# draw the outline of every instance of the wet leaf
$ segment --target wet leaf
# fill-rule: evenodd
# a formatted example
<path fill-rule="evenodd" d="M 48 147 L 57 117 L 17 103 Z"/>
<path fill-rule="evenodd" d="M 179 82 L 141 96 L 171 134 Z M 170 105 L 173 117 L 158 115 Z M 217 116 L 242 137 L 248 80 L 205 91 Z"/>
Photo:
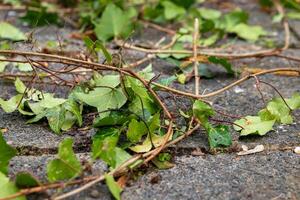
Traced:
<path fill-rule="evenodd" d="M 103 117 L 97 117 L 94 121 L 93 126 L 96 127 L 108 126 L 121 125 L 125 124 L 129 119 L 130 121 L 131 116 L 127 115 L 129 114 L 113 111 L 107 116 Z"/>
<path fill-rule="evenodd" d="M 0 172 L 0 189 L 1 187 L 0 194 L 0 198 L 4 198 L 14 194 L 18 192 L 19 192 L 19 190 L 15 185 L 14 183 L 9 181 L 9 178 L 4 175 L 4 174 Z M 15 198 L 13 199 L 15 200 L 26 200 L 26 197 L 22 196 Z"/>
<path fill-rule="evenodd" d="M 6 174 L 7 174 L 8 170 L 9 161 L 16 155 L 17 151 L 9 145 L 6 142 L 2 134 L 1 129 L 0 131 L 0 172 Z"/>
<path fill-rule="evenodd" d="M 71 138 L 66 138 L 60 143 L 59 148 L 58 158 L 53 160 L 48 163 L 47 168 L 47 173 L 48 179 L 50 182 L 54 182 L 60 180 L 64 180 L 73 178 L 77 176 L 81 173 L 82 169 L 80 162 L 73 151 L 72 147 L 73 143 L 73 139 Z"/>
<path fill-rule="evenodd" d="M 116 183 L 113 176 L 106 174 L 108 175 L 105 175 L 106 184 L 108 187 L 111 193 L 114 197 L 117 200 L 121 200 L 120 194 L 122 191 L 121 187 Z"/>
<path fill-rule="evenodd" d="M 243 136 L 249 135 L 252 134 L 264 135 L 268 132 L 272 130 L 273 130 L 273 126 L 275 122 L 275 120 L 263 121 L 262 120 L 259 116 L 246 116 L 246 117 L 235 121 L 234 123 L 241 126 L 241 127 L 234 125 L 234 129 L 241 132 L 240 135 Z M 241 128 L 242 126 L 243 128 L 243 129 Z"/>

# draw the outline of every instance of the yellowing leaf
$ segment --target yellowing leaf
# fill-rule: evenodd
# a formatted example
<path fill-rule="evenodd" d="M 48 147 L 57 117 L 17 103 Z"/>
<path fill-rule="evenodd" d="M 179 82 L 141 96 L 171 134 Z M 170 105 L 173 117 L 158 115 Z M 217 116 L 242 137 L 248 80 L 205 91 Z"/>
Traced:
<path fill-rule="evenodd" d="M 145 140 L 141 145 L 137 145 L 129 148 L 136 153 L 142 153 L 150 151 L 152 148 L 152 144 L 153 142 L 154 147 L 156 147 L 160 146 L 163 142 L 165 138 L 165 136 L 160 136 L 155 134 L 151 134 L 151 138 L 149 134 Z M 172 137 L 171 135 L 168 141 L 169 141 L 173 138 Z M 152 143 L 150 142 L 152 141 Z"/>
<path fill-rule="evenodd" d="M 268 132 L 272 130 L 273 130 L 273 126 L 275 122 L 275 120 L 266 121 L 262 121 L 260 117 L 258 116 L 246 116 L 246 117 L 235 121 L 234 123 L 241 126 L 241 127 L 235 125 L 233 126 L 235 130 L 240 131 L 241 131 L 241 135 L 244 136 L 251 134 L 265 135 Z M 242 126 L 243 128 L 243 129 L 241 128 Z"/>

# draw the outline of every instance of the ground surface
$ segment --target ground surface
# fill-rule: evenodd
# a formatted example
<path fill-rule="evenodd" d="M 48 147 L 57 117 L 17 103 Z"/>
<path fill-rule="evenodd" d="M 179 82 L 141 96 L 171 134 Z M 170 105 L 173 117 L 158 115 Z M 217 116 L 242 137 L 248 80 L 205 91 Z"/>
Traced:
<path fill-rule="evenodd" d="M 192 152 L 197 149 L 208 150 L 208 144 L 204 132 L 199 131 L 177 145 L 168 150 L 174 154 L 174 168 L 161 171 L 151 167 L 135 181 L 131 181 L 122 194 L 123 199 L 129 200 L 142 199 L 238 199 L 300 199 L 300 157 L 291 150 L 300 145 L 300 112 L 294 112 L 294 124 L 285 126 L 279 126 L 273 131 L 263 137 L 256 137 L 238 138 L 237 132 L 231 131 L 236 143 L 253 147 L 261 143 L 266 147 L 263 152 L 246 156 L 237 156 L 236 152 L 213 155 L 207 153 L 201 156 L 194 156 Z M 17 113 L 6 114 L 0 109 L 0 126 L 8 129 L 4 135 L 7 141 L 19 150 L 20 156 L 15 157 L 11 162 L 10 172 L 11 176 L 19 171 L 30 171 L 40 177 L 44 177 L 46 161 L 52 158 L 56 152 L 59 142 L 65 137 L 70 135 L 75 138 L 75 150 L 80 158 L 88 160 L 87 152 L 90 145 L 90 137 L 94 130 L 83 132 L 73 131 L 62 136 L 58 136 L 52 133 L 46 125 L 42 123 L 27 125 L 24 117 Z M 210 99 L 214 105 L 227 112 L 238 115 L 254 114 L 264 106 L 259 94 L 254 87 L 255 82 L 252 80 Z M 283 32 L 281 26 L 273 26 L 270 22 L 270 17 L 263 13 L 255 6 L 246 3 L 249 1 L 239 1 L 240 6 L 249 11 L 251 21 L 262 25 L 277 36 L 279 44 L 283 44 Z M 273 84 L 286 98 L 296 91 L 300 92 L 300 77 L 291 77 L 267 75 L 261 79 Z M 282 59 L 270 57 L 261 59 L 244 59 L 234 63 L 237 68 L 246 65 L 253 67 L 269 68 L 298 66 L 294 63 L 290 63 Z M 216 68 L 217 76 L 213 79 L 201 79 L 201 91 L 210 92 L 222 87 L 236 79 L 227 76 L 223 70 Z M 66 40 L 71 30 L 64 28 L 47 27 L 39 30 L 36 35 L 39 44 L 50 39 L 56 40 L 56 33 Z M 71 199 L 112 199 L 105 185 L 99 184 Z M 300 56 L 299 41 L 295 35 L 300 35 L 300 22 L 292 22 L 294 33 L 291 39 L 291 49 L 285 53 L 289 55 Z M 168 65 L 161 60 L 155 58 L 152 62 L 156 74 L 171 75 L 174 70 L 173 66 Z M 161 33 L 150 29 L 137 37 L 135 41 L 154 41 L 160 39 Z M 6 97 L 14 94 L 10 83 L 0 82 L 1 97 Z M 247 51 L 247 44 L 239 40 L 232 48 L 234 52 Z M 193 92 L 193 80 L 185 85 L 174 83 L 173 87 Z M 144 54 L 129 51 L 125 51 L 125 56 L 135 60 L 142 58 Z M 276 93 L 267 86 L 262 86 L 262 90 L 266 98 L 270 99 Z M 99 162 L 94 169 L 94 173 L 102 173 L 106 168 L 105 164 Z M 31 199 L 44 199 L 48 197 L 43 194 L 31 196 Z M 176 109 L 174 105 L 168 105 Z"/>

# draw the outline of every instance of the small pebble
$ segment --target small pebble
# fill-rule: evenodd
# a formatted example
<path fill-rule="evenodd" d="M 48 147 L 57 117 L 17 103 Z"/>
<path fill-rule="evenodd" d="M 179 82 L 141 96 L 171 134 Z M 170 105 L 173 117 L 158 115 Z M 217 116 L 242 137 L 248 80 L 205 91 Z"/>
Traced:
<path fill-rule="evenodd" d="M 100 193 L 96 190 L 92 190 L 90 194 L 91 197 L 94 198 L 99 198 L 100 197 Z"/>
<path fill-rule="evenodd" d="M 294 151 L 296 154 L 300 154 L 300 146 L 296 146 L 298 147 L 295 147 Z"/>
<path fill-rule="evenodd" d="M 244 89 L 240 88 L 242 87 L 236 86 L 234 89 L 235 94 L 236 93 L 240 93 L 244 92 Z"/>

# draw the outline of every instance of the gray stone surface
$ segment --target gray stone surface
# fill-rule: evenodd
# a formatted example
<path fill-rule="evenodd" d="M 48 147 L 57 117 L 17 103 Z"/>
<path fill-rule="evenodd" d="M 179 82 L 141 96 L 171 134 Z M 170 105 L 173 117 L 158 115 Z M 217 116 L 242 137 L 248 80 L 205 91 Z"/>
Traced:
<path fill-rule="evenodd" d="M 170 170 L 158 171 L 150 171 L 131 186 L 126 188 L 122 195 L 123 199 L 137 200 L 142 199 L 146 200 L 155 199 L 171 200 L 180 199 L 255 199 L 259 200 L 268 199 L 299 199 L 300 181 L 299 171 L 300 157 L 290 152 L 278 152 L 274 153 L 267 153 L 238 157 L 234 155 L 223 154 L 214 156 L 197 157 L 187 156 L 176 157 L 174 162 L 176 166 Z M 154 183 L 153 179 L 158 179 L 158 183 Z"/>

